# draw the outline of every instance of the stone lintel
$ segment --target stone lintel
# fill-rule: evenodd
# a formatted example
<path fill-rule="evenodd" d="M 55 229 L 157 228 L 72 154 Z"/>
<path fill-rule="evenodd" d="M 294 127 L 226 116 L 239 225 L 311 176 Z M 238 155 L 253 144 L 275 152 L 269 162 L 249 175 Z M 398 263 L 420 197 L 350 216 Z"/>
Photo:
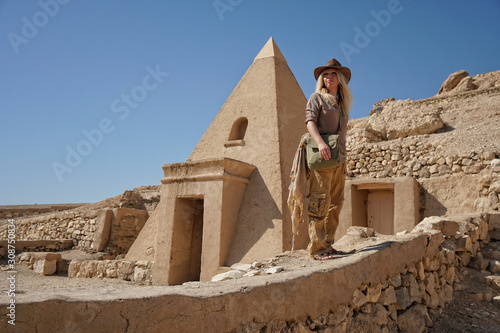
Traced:
<path fill-rule="evenodd" d="M 187 162 L 171 164 L 167 164 L 163 166 L 164 173 L 165 177 L 161 180 L 162 184 L 178 182 L 207 181 L 214 180 L 228 179 L 241 182 L 248 183 L 248 178 L 255 168 L 255 166 L 247 163 L 227 158 L 223 158 L 219 159 L 214 159 L 191 162 Z"/>

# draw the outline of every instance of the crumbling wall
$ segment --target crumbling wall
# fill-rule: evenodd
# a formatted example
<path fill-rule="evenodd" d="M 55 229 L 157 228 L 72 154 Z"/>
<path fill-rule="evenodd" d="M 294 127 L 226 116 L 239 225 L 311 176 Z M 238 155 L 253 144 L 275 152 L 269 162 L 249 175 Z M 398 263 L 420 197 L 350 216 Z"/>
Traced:
<path fill-rule="evenodd" d="M 299 270 L 270 275 L 207 283 L 191 283 L 187 285 L 157 289 L 156 295 L 144 290 L 141 295 L 113 301 L 106 295 L 92 295 L 92 299 L 81 301 L 48 300 L 40 302 L 16 302 L 16 330 L 61 331 L 68 327 L 84 327 L 89 331 L 122 331 L 135 332 L 171 330 L 177 332 L 270 332 L 283 330 L 303 332 L 349 331 L 354 332 L 377 331 L 421 331 L 432 325 L 431 315 L 438 313 L 443 306 L 453 298 L 453 285 L 461 279 L 456 273 L 457 266 L 478 265 L 483 269 L 499 265 L 489 263 L 478 256 L 478 251 L 489 242 L 490 234 L 499 239 L 500 213 L 486 214 L 478 213 L 447 218 L 433 217 L 422 221 L 411 233 L 391 236 L 377 235 L 372 229 L 353 227 L 339 245 L 363 243 L 357 253 L 344 259 L 324 262 L 321 270 L 309 271 L 305 274 Z M 102 274 L 125 275 L 124 270 L 111 262 L 102 261 Z M 0 303 L 0 330 L 7 327 L 6 306 Z M 127 263 L 129 277 L 137 263 Z M 86 274 L 82 263 L 75 262 L 74 266 L 80 265 L 79 274 Z M 64 312 L 65 316 L 55 315 Z"/>
<path fill-rule="evenodd" d="M 128 208 L 116 208 L 112 210 L 105 209 L 78 211 L 68 211 L 15 220 L 16 230 L 16 242 L 29 241 L 52 241 L 73 240 L 73 248 L 91 252 L 104 251 L 113 256 L 127 253 L 149 216 L 147 211 Z M 44 248 L 38 243 L 32 245 L 39 251 L 51 251 L 59 249 L 53 241 Z M 0 240 L 6 240 L 8 235 L 7 225 L 2 225 L 0 229 Z"/>
<path fill-rule="evenodd" d="M 101 211 L 89 211 L 85 212 L 71 211 L 66 211 L 62 212 L 20 219 L 16 219 L 16 241 L 29 240 L 63 240 L 72 239 L 75 247 L 84 249 L 88 249 L 92 248 L 96 221 L 98 215 Z M 0 239 L 7 239 L 7 226 L 0 226 Z"/>
<path fill-rule="evenodd" d="M 142 261 L 110 260 L 74 260 L 69 264 L 68 271 L 68 278 L 115 278 L 133 282 L 134 284 L 145 285 L 152 285 L 152 280 L 151 275 L 154 262 Z"/>

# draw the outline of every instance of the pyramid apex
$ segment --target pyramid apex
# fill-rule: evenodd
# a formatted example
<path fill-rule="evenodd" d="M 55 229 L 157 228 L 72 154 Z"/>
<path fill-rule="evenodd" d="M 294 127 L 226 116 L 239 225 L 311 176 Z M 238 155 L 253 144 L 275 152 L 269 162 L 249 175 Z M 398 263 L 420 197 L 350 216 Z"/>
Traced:
<path fill-rule="evenodd" d="M 278 59 L 280 59 L 286 62 L 286 60 L 272 37 L 270 37 L 270 38 L 255 58 L 254 60 L 256 60 L 270 57 L 274 57 Z"/>

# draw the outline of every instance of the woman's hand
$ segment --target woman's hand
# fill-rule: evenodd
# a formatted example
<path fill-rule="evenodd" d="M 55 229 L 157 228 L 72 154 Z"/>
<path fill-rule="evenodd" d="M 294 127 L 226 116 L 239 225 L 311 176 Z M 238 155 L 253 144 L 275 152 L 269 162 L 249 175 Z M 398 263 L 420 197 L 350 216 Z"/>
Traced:
<path fill-rule="evenodd" d="M 321 136 L 317 127 L 316 123 L 312 121 L 308 121 L 306 125 L 307 128 L 309 132 L 318 145 L 319 152 L 321 157 L 325 160 L 329 160 L 331 157 L 331 152 L 330 148 L 324 141 Z"/>
<path fill-rule="evenodd" d="M 322 142 L 318 144 L 319 151 L 321 156 L 324 160 L 329 160 L 331 157 L 331 151 L 329 146 L 322 140 L 320 140 L 324 142 Z"/>

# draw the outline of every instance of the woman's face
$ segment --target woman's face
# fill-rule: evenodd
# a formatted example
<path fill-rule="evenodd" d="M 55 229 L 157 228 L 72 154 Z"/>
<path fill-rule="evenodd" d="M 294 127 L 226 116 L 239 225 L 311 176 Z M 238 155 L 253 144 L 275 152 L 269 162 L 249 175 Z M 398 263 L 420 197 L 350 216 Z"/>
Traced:
<path fill-rule="evenodd" d="M 331 94 L 336 94 L 338 86 L 338 79 L 336 71 L 333 69 L 326 69 L 323 73 L 323 79 L 325 87 L 326 87 Z"/>

